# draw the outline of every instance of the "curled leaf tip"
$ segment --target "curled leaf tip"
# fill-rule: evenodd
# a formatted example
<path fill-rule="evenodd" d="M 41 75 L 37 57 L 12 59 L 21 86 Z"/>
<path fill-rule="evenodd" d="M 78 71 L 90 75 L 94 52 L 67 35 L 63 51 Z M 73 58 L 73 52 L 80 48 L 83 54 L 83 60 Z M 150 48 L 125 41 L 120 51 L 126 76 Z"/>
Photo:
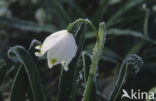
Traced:
<path fill-rule="evenodd" d="M 35 39 L 33 39 L 31 43 L 33 44 L 37 43 L 35 44 L 41 44 L 41 42 Z"/>
<path fill-rule="evenodd" d="M 15 54 L 17 49 L 23 49 L 23 47 L 18 45 L 17 45 L 13 47 L 12 47 L 8 50 L 8 54 L 7 52 L 9 58 L 12 59 L 16 56 Z"/>
<path fill-rule="evenodd" d="M 137 73 L 141 70 L 143 65 L 143 61 L 141 57 L 135 54 L 131 54 L 133 55 L 129 55 L 124 61 L 125 64 L 130 65 L 134 65 L 135 73 Z"/>

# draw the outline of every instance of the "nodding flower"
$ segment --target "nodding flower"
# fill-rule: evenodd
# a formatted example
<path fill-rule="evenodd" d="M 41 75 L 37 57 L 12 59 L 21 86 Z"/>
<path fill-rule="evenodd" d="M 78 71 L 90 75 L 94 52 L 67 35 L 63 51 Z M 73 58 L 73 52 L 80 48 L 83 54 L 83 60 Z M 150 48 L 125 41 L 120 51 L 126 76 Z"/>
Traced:
<path fill-rule="evenodd" d="M 39 56 L 43 56 L 47 51 L 47 59 L 49 68 L 51 68 L 55 65 L 59 64 L 63 64 L 61 65 L 64 66 L 64 70 L 67 71 L 68 71 L 68 65 L 75 56 L 78 48 L 76 44 L 75 38 L 74 37 L 72 33 L 70 33 L 66 30 L 60 30 L 62 31 L 58 31 L 50 35 L 44 40 L 43 44 L 35 47 L 35 48 L 39 50 L 39 52 L 35 52 L 35 55 L 41 57 Z"/>

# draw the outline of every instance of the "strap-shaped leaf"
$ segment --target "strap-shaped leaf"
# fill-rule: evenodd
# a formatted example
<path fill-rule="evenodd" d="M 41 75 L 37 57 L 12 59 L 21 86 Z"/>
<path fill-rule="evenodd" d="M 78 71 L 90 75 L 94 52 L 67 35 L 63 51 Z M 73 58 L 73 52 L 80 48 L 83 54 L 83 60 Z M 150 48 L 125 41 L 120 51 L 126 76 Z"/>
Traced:
<path fill-rule="evenodd" d="M 0 57 L 0 82 L 1 84 L 1 79 L 4 79 L 2 78 L 3 76 L 1 75 L 5 75 L 3 74 L 4 72 L 3 66 L 4 67 L 7 65 L 4 59 Z"/>
<path fill-rule="evenodd" d="M 9 19 L 9 18 L 0 17 L 0 24 L 3 25 L 7 26 L 8 27 L 17 28 L 23 30 L 37 32 L 45 31 L 48 32 L 54 32 L 56 30 L 55 26 L 49 25 L 40 25 L 36 23 L 29 21 L 25 21 L 17 19 L 12 19 L 14 18 Z"/>
<path fill-rule="evenodd" d="M 123 61 L 121 65 L 119 74 L 117 80 L 113 89 L 109 97 L 109 101 L 116 101 L 117 97 L 118 97 L 118 93 L 119 93 L 123 84 L 123 81 L 126 77 L 126 73 L 131 69 L 133 69 L 134 73 L 138 73 L 142 68 L 143 62 L 142 58 L 135 54 L 134 54 L 127 56 Z"/>
<path fill-rule="evenodd" d="M 120 16 L 133 7 L 135 7 L 135 6 L 140 4 L 145 0 L 134 0 L 130 1 L 128 0 L 125 4 L 124 6 L 123 6 L 113 15 L 112 16 L 108 21 L 107 23 L 107 27 L 109 27 L 113 26 L 113 25 L 118 23 L 117 19 L 118 20 L 122 18 Z"/>
<path fill-rule="evenodd" d="M 92 59 L 91 54 L 87 53 L 88 52 L 83 52 L 82 55 L 83 60 L 83 64 L 84 78 L 86 84 L 88 78 L 90 66 L 91 64 L 91 57 Z"/>
<path fill-rule="evenodd" d="M 83 52 L 82 56 L 83 54 L 83 63 L 84 75 L 85 79 L 84 77 L 86 83 L 89 75 L 89 73 L 91 62 L 91 55 L 84 52 Z M 96 76 L 93 81 L 93 83 L 90 93 L 89 91 L 89 96 L 88 101 L 97 101 L 97 96 L 96 91 L 97 93 L 96 88 L 97 90 L 96 83 Z"/>
<path fill-rule="evenodd" d="M 114 35 L 119 36 L 123 35 L 127 36 L 131 36 L 142 39 L 146 41 L 150 42 L 154 44 L 156 44 L 156 41 L 152 39 L 148 36 L 147 36 L 140 32 L 132 30 L 126 29 L 125 30 L 116 28 L 112 28 L 107 30 L 107 35 Z M 86 37 L 87 39 L 94 38 L 96 37 L 94 33 L 92 32 L 90 32 L 86 34 Z"/>
<path fill-rule="evenodd" d="M 40 79 L 38 70 L 36 65 L 32 58 L 29 54 L 28 51 L 26 51 L 23 47 L 19 46 L 15 46 L 11 48 L 10 48 L 8 52 L 9 57 L 11 58 L 15 56 L 17 56 L 17 57 L 24 67 L 26 71 L 30 84 L 30 85 L 32 92 L 34 101 L 44 101 L 44 98 L 41 90 L 40 83 Z M 10 100 L 13 101 L 18 101 L 16 100 Z M 11 89 L 14 90 L 16 89 Z M 16 97 L 18 97 L 17 95 Z"/>
<path fill-rule="evenodd" d="M 84 39 L 85 33 L 83 33 L 84 29 L 82 27 L 82 30 L 79 26 L 78 31 L 75 31 L 79 34 L 76 34 L 76 41 L 78 46 L 78 50 L 76 55 L 74 59 L 72 61 L 69 66 L 69 70 L 67 72 L 63 70 L 63 67 L 61 71 L 61 76 L 60 80 L 59 84 L 60 82 L 59 87 L 57 101 L 70 101 L 70 99 L 74 99 L 73 96 L 75 95 L 71 96 L 72 94 L 73 88 L 72 88 L 74 84 L 74 83 L 76 80 L 74 79 L 76 74 L 77 70 L 75 66 L 77 62 L 79 57 L 84 43 Z"/>
<path fill-rule="evenodd" d="M 26 91 L 28 83 L 27 75 L 23 66 L 21 65 L 17 72 L 12 86 L 11 91 L 11 100 L 9 101 L 24 101 L 25 99 Z"/>

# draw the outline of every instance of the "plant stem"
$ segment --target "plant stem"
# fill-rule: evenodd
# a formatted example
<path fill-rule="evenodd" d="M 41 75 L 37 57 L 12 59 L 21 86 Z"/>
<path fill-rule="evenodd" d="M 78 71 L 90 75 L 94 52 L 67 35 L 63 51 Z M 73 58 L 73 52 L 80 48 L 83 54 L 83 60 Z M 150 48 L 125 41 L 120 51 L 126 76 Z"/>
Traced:
<path fill-rule="evenodd" d="M 77 19 L 77 20 L 73 22 L 68 25 L 67 30 L 69 32 L 71 32 L 72 28 L 73 30 L 74 25 L 80 22 L 82 22 L 86 24 L 90 24 L 88 25 L 93 29 L 96 34 L 97 40 L 99 42 L 98 32 L 96 28 L 93 24 L 89 19 L 85 19 L 79 18 L 81 19 Z"/>
<path fill-rule="evenodd" d="M 89 97 L 89 94 L 91 90 L 90 88 L 92 87 L 93 83 L 94 74 L 93 73 L 89 73 L 87 84 L 83 97 L 82 101 L 88 101 Z"/>
<path fill-rule="evenodd" d="M 98 36 L 100 40 L 98 41 L 100 42 L 96 42 L 96 43 L 93 50 L 93 57 L 91 67 L 90 69 L 88 78 L 86 87 L 84 93 L 82 100 L 83 101 L 88 101 L 89 97 L 89 95 L 91 88 L 93 84 L 94 77 L 96 73 L 96 70 L 98 66 L 98 62 L 102 53 L 103 46 L 106 39 L 106 35 L 105 31 L 106 33 L 106 28 L 104 23 L 100 23 L 99 27 L 99 31 Z"/>

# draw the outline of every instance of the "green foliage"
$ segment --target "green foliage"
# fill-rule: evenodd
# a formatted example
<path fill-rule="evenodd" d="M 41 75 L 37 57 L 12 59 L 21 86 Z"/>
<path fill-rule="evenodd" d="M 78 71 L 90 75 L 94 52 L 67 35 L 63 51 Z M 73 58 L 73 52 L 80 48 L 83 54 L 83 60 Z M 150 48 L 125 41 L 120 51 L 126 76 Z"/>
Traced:
<path fill-rule="evenodd" d="M 29 54 L 28 51 L 26 51 L 23 47 L 19 46 L 15 46 L 11 48 L 10 48 L 8 52 L 8 56 L 11 58 L 15 57 L 13 56 L 17 56 L 17 57 L 23 66 L 21 66 L 16 75 L 15 80 L 13 84 L 11 96 L 11 101 L 24 100 L 25 94 L 24 96 L 26 89 L 26 85 L 23 85 L 23 84 L 27 84 L 26 79 L 29 79 L 30 86 L 32 91 L 34 101 L 44 101 L 44 98 L 41 90 L 40 83 L 40 78 L 39 73 L 37 69 L 37 67 L 32 58 Z M 21 96 L 17 95 L 19 94 L 23 94 Z M 20 89 L 19 90 L 16 88 L 20 87 Z M 26 78 L 26 74 L 25 76 L 26 73 L 28 78 Z M 22 69 L 23 67 L 24 65 L 24 69 Z M 20 83 L 24 83 L 22 84 Z M 19 97 L 21 98 L 18 98 Z"/>
<path fill-rule="evenodd" d="M 131 66 L 128 65 L 134 65 L 132 67 L 134 72 L 137 73 L 141 70 L 143 63 L 143 62 L 142 58 L 136 55 L 137 54 L 131 54 L 133 55 L 129 55 L 125 60 L 124 59 L 121 65 L 119 75 L 115 85 L 109 97 L 109 101 L 116 101 L 119 91 L 120 91 L 123 84 L 123 80 L 126 78 L 126 74 L 129 70 Z"/>
<path fill-rule="evenodd" d="M 146 92 L 151 91 L 155 92 L 156 76 L 155 59 L 156 61 L 156 47 L 155 49 L 156 41 L 155 29 L 156 23 L 156 9 L 154 0 L 58 0 L 8 0 L 6 1 L 0 1 L 0 101 L 4 101 L 8 100 L 15 101 L 27 101 L 25 100 L 34 101 L 81 101 L 83 97 L 90 101 L 120 101 L 121 91 L 122 87 L 128 91 L 132 89 L 139 89 Z M 46 59 L 46 55 L 38 59 L 34 54 L 37 50 L 33 48 L 40 44 L 41 44 L 38 40 L 43 41 L 49 34 L 64 29 L 65 29 L 74 34 L 78 48 L 76 56 L 69 65 L 69 71 L 65 72 L 60 65 L 55 66 L 49 70 Z M 96 29 L 101 21 L 105 21 L 107 30 L 101 28 L 100 31 Z M 105 43 L 105 47 L 103 47 L 103 42 L 100 43 L 100 39 L 104 38 L 103 33 L 107 33 L 107 39 Z M 7 51 L 9 53 L 10 59 L 7 55 Z M 133 71 L 140 71 L 137 74 Z M 142 67 L 142 61 L 144 61 L 144 65 Z M 41 19 L 42 23 L 39 23 Z M 136 54 L 138 55 L 131 55 Z"/>

